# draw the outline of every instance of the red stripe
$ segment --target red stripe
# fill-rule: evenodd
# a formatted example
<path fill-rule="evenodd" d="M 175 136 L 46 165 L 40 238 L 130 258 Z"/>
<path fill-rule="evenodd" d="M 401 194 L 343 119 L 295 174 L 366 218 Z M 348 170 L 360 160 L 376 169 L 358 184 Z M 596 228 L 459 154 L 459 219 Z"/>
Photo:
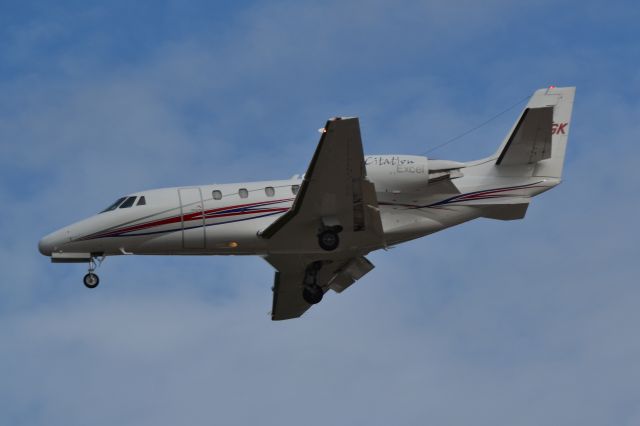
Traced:
<path fill-rule="evenodd" d="M 140 224 L 91 235 L 84 238 L 93 238 L 104 237 L 146 229 L 169 224 L 181 222 L 183 217 L 185 222 L 200 219 L 205 215 L 216 212 L 241 208 L 256 207 L 267 204 L 276 204 L 292 200 L 294 199 L 284 199 L 254 203 L 241 204 L 213 209 L 202 212 L 197 212 L 182 216 L 177 216 Z M 254 213 L 284 211 L 289 210 L 288 206 L 287 208 L 261 209 L 242 212 L 236 212 L 225 214 L 218 214 L 212 218 Z"/>
<path fill-rule="evenodd" d="M 234 212 L 216 215 L 215 217 L 209 217 L 208 219 L 233 216 L 241 215 L 246 214 L 265 213 L 272 212 L 283 212 L 289 210 L 289 208 L 273 208 L 271 209 L 263 209 L 255 210 L 240 212 Z"/>

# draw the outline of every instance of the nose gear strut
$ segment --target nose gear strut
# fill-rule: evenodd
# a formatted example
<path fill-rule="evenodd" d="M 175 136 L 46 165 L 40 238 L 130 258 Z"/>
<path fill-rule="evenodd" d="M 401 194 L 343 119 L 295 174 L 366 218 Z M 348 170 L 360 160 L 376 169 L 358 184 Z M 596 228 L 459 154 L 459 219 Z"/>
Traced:
<path fill-rule="evenodd" d="M 89 258 L 88 273 L 83 277 L 83 282 L 86 287 L 92 289 L 98 286 L 100 281 L 98 275 L 94 272 L 101 264 L 104 260 L 106 256 L 95 256 L 91 255 L 90 260 Z"/>

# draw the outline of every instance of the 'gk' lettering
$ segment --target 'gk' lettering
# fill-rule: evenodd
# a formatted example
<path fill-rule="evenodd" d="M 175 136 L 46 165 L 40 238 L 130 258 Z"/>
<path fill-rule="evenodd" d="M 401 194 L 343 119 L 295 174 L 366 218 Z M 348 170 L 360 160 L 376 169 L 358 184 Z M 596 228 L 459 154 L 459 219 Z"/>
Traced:
<path fill-rule="evenodd" d="M 566 132 L 565 130 L 568 123 L 564 122 L 566 123 L 553 123 L 552 128 L 552 134 L 566 134 Z"/>

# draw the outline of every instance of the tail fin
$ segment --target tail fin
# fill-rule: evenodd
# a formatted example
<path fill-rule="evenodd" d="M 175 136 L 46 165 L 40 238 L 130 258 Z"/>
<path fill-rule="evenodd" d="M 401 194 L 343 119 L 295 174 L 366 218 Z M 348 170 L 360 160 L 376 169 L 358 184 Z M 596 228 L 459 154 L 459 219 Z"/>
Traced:
<path fill-rule="evenodd" d="M 575 87 L 551 88 L 537 90 L 529 101 L 525 109 L 498 151 L 496 166 L 503 168 L 509 166 L 521 167 L 533 176 L 560 178 L 562 173 L 575 92 Z"/>

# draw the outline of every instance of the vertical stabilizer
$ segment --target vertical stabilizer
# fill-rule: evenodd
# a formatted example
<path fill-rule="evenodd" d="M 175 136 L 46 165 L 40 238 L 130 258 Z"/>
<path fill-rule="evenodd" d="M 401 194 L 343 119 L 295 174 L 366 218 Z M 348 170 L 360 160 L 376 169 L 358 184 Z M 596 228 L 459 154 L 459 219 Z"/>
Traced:
<path fill-rule="evenodd" d="M 551 88 L 537 90 L 529 101 L 525 109 L 498 151 L 495 165 L 501 169 L 509 168 L 513 174 L 555 178 L 561 178 L 563 167 L 575 92 L 575 87 L 567 87 L 563 88 L 549 87 Z"/>

